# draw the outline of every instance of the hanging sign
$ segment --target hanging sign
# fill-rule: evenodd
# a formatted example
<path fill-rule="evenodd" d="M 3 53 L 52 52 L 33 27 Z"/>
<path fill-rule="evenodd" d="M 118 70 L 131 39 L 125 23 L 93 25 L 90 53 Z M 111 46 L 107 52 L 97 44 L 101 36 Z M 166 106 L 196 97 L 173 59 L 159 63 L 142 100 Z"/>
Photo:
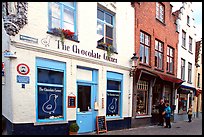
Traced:
<path fill-rule="evenodd" d="M 25 64 L 22 63 L 18 65 L 17 68 L 18 73 L 22 75 L 27 75 L 28 74 L 30 70 L 28 66 Z"/>

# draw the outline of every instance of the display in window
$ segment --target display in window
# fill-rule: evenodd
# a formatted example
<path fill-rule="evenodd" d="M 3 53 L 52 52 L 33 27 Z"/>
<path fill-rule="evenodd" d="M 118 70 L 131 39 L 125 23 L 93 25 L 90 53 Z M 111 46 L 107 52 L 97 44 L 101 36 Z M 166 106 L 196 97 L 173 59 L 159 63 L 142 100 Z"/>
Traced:
<path fill-rule="evenodd" d="M 178 107 L 179 111 L 180 114 L 185 113 L 186 113 L 187 109 L 187 96 L 189 95 L 185 94 L 180 94 L 179 102 L 178 105 L 179 103 Z"/>
<path fill-rule="evenodd" d="M 136 109 L 137 115 L 143 115 L 147 114 L 147 109 L 146 105 L 147 101 L 146 98 L 147 96 L 146 91 L 139 91 L 137 94 L 137 111 Z"/>
<path fill-rule="evenodd" d="M 119 116 L 119 107 L 118 109 L 119 105 L 119 93 L 107 93 L 107 116 Z"/>

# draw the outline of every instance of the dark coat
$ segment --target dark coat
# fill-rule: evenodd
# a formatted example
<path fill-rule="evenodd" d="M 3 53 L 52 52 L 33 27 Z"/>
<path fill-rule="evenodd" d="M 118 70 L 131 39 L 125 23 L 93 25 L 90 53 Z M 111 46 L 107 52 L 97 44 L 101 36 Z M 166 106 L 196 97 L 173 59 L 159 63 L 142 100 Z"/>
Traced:
<path fill-rule="evenodd" d="M 159 114 L 163 114 L 161 113 L 164 112 L 165 106 L 164 102 L 163 104 L 159 104 L 158 106 L 159 112 Z"/>

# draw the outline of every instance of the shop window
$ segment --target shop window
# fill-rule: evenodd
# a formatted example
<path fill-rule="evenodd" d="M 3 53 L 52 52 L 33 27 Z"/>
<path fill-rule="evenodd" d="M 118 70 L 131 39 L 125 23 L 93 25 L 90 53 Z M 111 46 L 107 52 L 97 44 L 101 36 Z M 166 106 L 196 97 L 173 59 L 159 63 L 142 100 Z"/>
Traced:
<path fill-rule="evenodd" d="M 76 2 L 51 2 L 47 5 L 49 5 L 49 32 L 56 33 L 56 29 L 60 28 L 61 29 L 68 30 L 75 33 L 74 36 L 76 36 L 76 6 Z"/>
<path fill-rule="evenodd" d="M 179 94 L 179 98 L 178 107 L 179 114 L 183 114 L 184 113 L 185 114 L 187 110 L 187 104 L 188 94 Z"/>
<path fill-rule="evenodd" d="M 108 72 L 107 79 L 107 101 L 106 114 L 107 118 L 122 117 L 121 111 L 122 109 L 122 75 L 117 73 L 112 72 Z"/>
<path fill-rule="evenodd" d="M 103 49 L 107 49 L 108 46 L 111 46 L 111 50 L 114 52 L 116 52 L 116 45 L 114 43 L 114 23 L 113 25 L 114 19 L 114 15 L 107 11 L 100 8 L 98 8 L 97 11 L 97 41 L 98 45 L 97 48 Z"/>
<path fill-rule="evenodd" d="M 37 61 L 37 83 L 36 88 L 37 92 L 36 96 L 37 104 L 37 110 L 36 108 L 37 114 L 37 122 L 41 122 L 60 121 L 65 120 L 65 95 L 64 95 L 65 87 L 65 63 L 61 66 L 64 66 L 61 70 L 54 67 L 60 67 L 61 65 L 57 65 L 58 63 L 53 62 L 55 61 L 49 61 L 52 62 L 50 65 L 49 62 L 45 62 L 41 60 Z M 50 66 L 46 66 L 49 64 Z"/>
<path fill-rule="evenodd" d="M 155 40 L 155 67 L 161 70 L 163 70 L 163 45 L 165 45 L 161 42 L 157 40 Z"/>
<path fill-rule="evenodd" d="M 148 82 L 144 81 L 142 81 L 140 80 L 137 84 L 137 104 L 136 111 L 136 115 L 147 115 L 148 113 Z"/>
<path fill-rule="evenodd" d="M 153 93 L 152 100 L 152 112 L 155 113 L 159 113 L 158 108 L 157 110 L 157 106 L 158 106 L 160 102 L 159 102 L 162 97 L 161 95 L 162 93 L 162 85 L 160 84 L 155 84 L 154 88 L 153 86 L 153 90 L 152 95 Z"/>
<path fill-rule="evenodd" d="M 140 61 L 141 63 L 145 63 L 145 64 L 149 65 L 149 61 L 150 62 L 149 60 L 150 56 L 149 58 L 150 52 L 150 45 L 151 47 L 150 42 L 150 35 L 147 34 L 143 32 L 140 32 Z"/>

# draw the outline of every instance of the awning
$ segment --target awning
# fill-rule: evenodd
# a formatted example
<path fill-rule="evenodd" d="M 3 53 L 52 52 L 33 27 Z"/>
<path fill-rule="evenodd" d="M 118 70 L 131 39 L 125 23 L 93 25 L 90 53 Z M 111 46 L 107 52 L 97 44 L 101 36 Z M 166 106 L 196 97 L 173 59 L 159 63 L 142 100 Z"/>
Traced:
<path fill-rule="evenodd" d="M 170 82 L 175 83 L 175 88 L 177 89 L 184 81 L 178 78 L 165 74 L 160 73 L 153 70 L 151 70 L 143 68 L 137 68 L 135 75 L 135 77 L 136 79 L 134 80 L 138 81 L 140 77 L 139 75 L 141 75 L 141 72 L 145 72 L 147 75 L 148 73 L 154 75 L 156 77 L 158 77 L 163 80 L 166 81 Z"/>
<path fill-rule="evenodd" d="M 181 85 L 178 90 L 178 93 L 186 93 L 186 94 L 190 93 L 190 90 L 192 90 L 195 96 L 196 92 L 196 88 L 185 85 Z"/>

